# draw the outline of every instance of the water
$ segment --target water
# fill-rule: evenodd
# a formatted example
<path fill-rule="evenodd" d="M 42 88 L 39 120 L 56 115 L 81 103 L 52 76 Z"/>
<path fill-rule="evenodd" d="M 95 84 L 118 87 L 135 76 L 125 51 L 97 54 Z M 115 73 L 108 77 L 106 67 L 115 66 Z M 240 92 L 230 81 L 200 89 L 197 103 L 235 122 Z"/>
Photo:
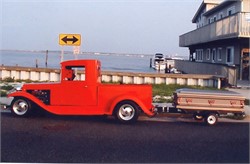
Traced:
<path fill-rule="evenodd" d="M 156 72 L 155 70 L 149 67 L 150 63 L 150 59 L 154 55 L 141 55 L 119 54 L 110 54 L 84 53 L 77 56 L 78 59 L 97 59 L 101 61 L 102 66 L 102 70 L 106 71 L 129 72 L 145 72 L 149 73 Z M 12 66 L 17 66 L 15 65 L 21 66 L 36 67 L 36 59 L 39 68 L 45 68 L 46 54 L 45 52 L 34 52 L 14 51 L 0 51 L 1 59 L 1 65 Z M 48 55 L 48 59 L 47 68 L 60 68 L 61 56 L 61 52 L 55 52 L 49 51 Z M 72 60 L 76 57 L 71 53 L 64 53 L 64 60 Z"/>

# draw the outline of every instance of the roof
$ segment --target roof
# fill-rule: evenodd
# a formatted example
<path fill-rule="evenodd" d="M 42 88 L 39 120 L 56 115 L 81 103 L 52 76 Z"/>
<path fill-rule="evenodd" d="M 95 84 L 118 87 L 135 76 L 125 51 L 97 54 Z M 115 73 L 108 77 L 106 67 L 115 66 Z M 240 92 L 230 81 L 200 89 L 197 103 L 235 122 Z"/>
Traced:
<path fill-rule="evenodd" d="M 201 12 L 206 6 L 207 4 L 211 4 L 218 5 L 224 0 L 203 0 L 203 1 L 195 14 L 192 20 L 192 23 L 197 23 L 195 22 L 196 20 L 199 16 Z"/>
<path fill-rule="evenodd" d="M 90 64 L 100 63 L 99 60 L 91 59 L 86 59 L 88 60 L 82 59 L 78 60 L 69 60 L 61 62 L 61 66 L 63 67 L 68 66 L 77 66 L 75 67 L 79 66 L 82 66 Z"/>
<path fill-rule="evenodd" d="M 226 6 L 227 6 L 240 0 L 227 0 L 223 2 L 217 6 L 211 9 L 204 13 L 205 17 L 206 16 L 215 12 L 225 7 Z"/>

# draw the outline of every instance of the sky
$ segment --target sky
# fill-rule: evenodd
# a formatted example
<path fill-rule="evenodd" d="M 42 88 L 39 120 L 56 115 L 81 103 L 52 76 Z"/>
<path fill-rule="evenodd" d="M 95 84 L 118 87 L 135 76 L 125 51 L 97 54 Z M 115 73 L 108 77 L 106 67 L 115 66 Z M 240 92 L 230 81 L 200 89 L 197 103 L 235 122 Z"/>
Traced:
<path fill-rule="evenodd" d="M 179 36 L 195 29 L 196 25 L 191 22 L 194 15 L 202 2 L 202 0 L 0 0 L 1 19 L 0 17 L 1 27 L 0 34 L 1 40 L 0 49 L 5 50 L 62 50 L 73 50 L 72 46 L 59 46 L 59 34 L 81 34 L 81 51 L 86 52 L 126 53 L 135 54 L 149 54 L 162 53 L 166 55 L 188 55 L 188 48 L 179 47 Z"/>

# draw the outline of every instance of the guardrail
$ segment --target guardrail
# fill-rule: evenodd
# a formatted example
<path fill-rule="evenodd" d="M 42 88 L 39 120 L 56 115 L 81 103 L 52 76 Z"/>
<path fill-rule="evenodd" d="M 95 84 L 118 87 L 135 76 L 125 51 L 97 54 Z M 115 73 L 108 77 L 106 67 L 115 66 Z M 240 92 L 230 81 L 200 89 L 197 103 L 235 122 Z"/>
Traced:
<path fill-rule="evenodd" d="M 224 77 L 212 75 L 208 75 L 186 74 L 171 74 L 149 73 L 140 73 L 120 72 L 102 71 L 101 76 L 102 74 L 102 82 L 118 82 L 128 84 L 164 84 L 168 85 L 169 84 L 192 85 L 205 86 L 212 87 L 221 88 L 221 81 Z M 4 79 L 10 77 L 16 80 L 26 80 L 28 79 L 34 81 L 49 81 L 53 82 L 60 81 L 60 69 L 38 68 L 29 67 L 5 66 L 0 66 L 0 79 Z M 84 76 L 83 73 L 78 72 L 78 76 Z"/>

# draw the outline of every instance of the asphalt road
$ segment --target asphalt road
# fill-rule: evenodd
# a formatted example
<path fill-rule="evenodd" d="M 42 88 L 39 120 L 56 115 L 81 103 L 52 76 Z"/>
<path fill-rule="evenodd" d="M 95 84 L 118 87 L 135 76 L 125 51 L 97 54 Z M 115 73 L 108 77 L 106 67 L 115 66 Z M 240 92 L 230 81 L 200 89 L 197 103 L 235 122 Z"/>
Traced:
<path fill-rule="evenodd" d="M 104 120 L 99 117 L 89 117 L 57 116 L 50 115 L 42 116 L 34 116 L 30 118 L 18 118 L 14 117 L 9 113 L 1 113 L 1 162 L 20 162 L 67 163 L 86 162 L 90 163 L 97 162 L 117 162 L 142 163 L 146 162 L 155 163 L 172 163 L 176 162 L 181 163 L 212 163 L 216 162 L 221 163 L 249 163 L 249 123 L 241 123 L 219 122 L 216 126 L 212 127 L 206 126 L 202 123 L 186 122 L 168 122 L 146 121 L 140 121 L 132 125 L 126 125 L 120 124 L 112 119 Z"/>

